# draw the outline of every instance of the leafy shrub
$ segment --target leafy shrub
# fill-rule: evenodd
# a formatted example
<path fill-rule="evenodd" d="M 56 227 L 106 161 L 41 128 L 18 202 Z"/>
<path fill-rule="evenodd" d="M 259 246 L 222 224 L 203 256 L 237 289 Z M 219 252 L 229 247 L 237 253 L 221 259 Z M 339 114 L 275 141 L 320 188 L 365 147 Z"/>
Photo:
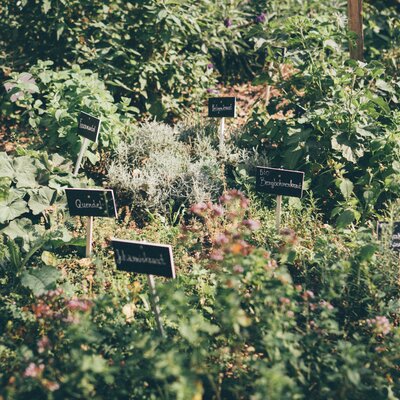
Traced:
<path fill-rule="evenodd" d="M 310 181 L 310 187 L 328 217 L 338 217 L 337 223 L 343 226 L 371 215 L 382 207 L 384 202 L 398 196 L 398 163 L 400 152 L 398 141 L 399 114 L 396 107 L 400 84 L 385 73 L 384 66 L 375 62 L 368 64 L 346 61 L 347 53 L 343 48 L 347 41 L 343 25 L 340 30 L 327 19 L 311 20 L 301 17 L 292 17 L 268 33 L 269 42 L 265 44 L 275 59 L 279 59 L 280 50 L 273 47 L 273 40 L 286 49 L 283 60 L 292 70 L 287 78 L 275 74 L 276 83 L 266 73 L 256 81 L 277 85 L 280 95 L 272 99 L 266 112 L 260 107 L 255 110 L 248 126 L 248 133 L 242 137 L 242 144 L 253 145 L 262 141 L 261 148 L 268 149 L 271 165 L 303 170 Z M 284 118 L 270 118 L 279 112 Z"/>
<path fill-rule="evenodd" d="M 72 298 L 60 290 L 46 292 L 36 297 L 9 294 L 0 300 L 0 315 L 11 321 L 4 325 L 0 339 L 0 368 L 1 395 L 17 399 L 29 396 L 45 398 L 87 397 L 106 398 L 159 398 L 160 393 L 171 398 L 273 398 L 368 398 L 371 393 L 378 399 L 399 396 L 397 353 L 399 343 L 398 314 L 398 263 L 390 253 L 382 254 L 369 232 L 349 232 L 339 235 L 331 228 L 303 213 L 289 215 L 288 220 L 300 229 L 297 233 L 286 228 L 279 237 L 269 235 L 269 227 L 273 222 L 269 212 L 250 206 L 248 201 L 239 191 L 229 191 L 222 196 L 219 203 L 199 203 L 190 207 L 194 218 L 183 229 L 177 241 L 185 254 L 176 280 L 162 283 L 158 287 L 167 340 L 163 340 L 156 332 L 154 318 L 150 314 L 144 280 L 121 273 L 104 276 L 103 271 L 111 268 L 112 255 L 106 248 L 101 258 L 97 259 L 95 276 L 91 278 L 98 296 L 90 299 L 85 296 Z M 253 220 L 253 212 L 268 218 L 266 226 Z M 127 226 L 123 237 L 134 238 L 139 234 Z M 82 279 L 92 269 L 82 265 Z M 262 234 L 270 238 L 266 249 Z M 287 259 L 289 253 L 295 254 L 295 258 Z"/>
<path fill-rule="evenodd" d="M 99 138 L 99 149 L 114 149 L 123 135 L 134 109 L 129 106 L 129 99 L 122 99 L 121 103 L 117 104 L 103 82 L 99 80 L 98 75 L 89 70 L 82 70 L 77 64 L 70 69 L 58 71 L 50 69 L 52 62 L 39 62 L 29 70 L 29 74 L 25 73 L 21 74 L 13 73 L 7 83 L 10 90 L 9 94 L 12 101 L 16 101 L 18 105 L 26 111 L 22 114 L 26 121 L 40 136 L 42 146 L 48 151 L 55 151 L 70 157 L 74 157 L 78 154 L 83 139 L 77 133 L 78 117 L 79 111 L 84 111 L 102 120 Z M 92 163 L 97 162 L 96 145 L 92 143 L 86 154 Z M 26 76 L 31 76 L 30 80 L 26 80 Z"/>
<path fill-rule="evenodd" d="M 172 128 L 164 124 L 152 122 L 142 124 L 137 130 L 131 133 L 128 140 L 121 142 L 116 151 L 116 155 L 109 168 L 108 178 L 111 185 L 128 194 L 132 201 L 134 207 L 164 213 L 177 209 L 182 205 L 189 205 L 190 203 L 209 200 L 214 198 L 221 193 L 224 181 L 223 160 L 218 156 L 218 152 L 212 145 L 212 138 L 198 134 L 197 128 L 189 129 L 183 126 Z M 226 160 L 234 163 L 239 161 L 245 156 L 235 149 L 228 149 Z M 186 142 L 179 139 L 186 138 Z"/>
<path fill-rule="evenodd" d="M 89 182 L 82 182 L 77 178 L 73 177 L 71 172 L 72 164 L 56 153 L 49 157 L 46 153 L 41 154 L 29 153 L 19 156 L 10 156 L 5 153 L 0 153 L 0 245 L 4 251 L 3 258 L 0 263 L 5 268 L 10 267 L 14 274 L 19 274 L 35 254 L 39 250 L 51 251 L 66 244 L 77 244 L 61 220 L 66 207 L 66 201 L 63 187 L 81 187 Z M 48 285 L 43 285 L 42 290 Z"/>
<path fill-rule="evenodd" d="M 18 4 L 6 1 L 3 6 L 4 14 L 2 31 L 8 33 L 10 24 L 20 33 L 16 36 L 7 34 L 3 45 L 11 56 L 8 60 L 16 60 L 16 65 L 29 63 L 33 65 L 38 58 L 54 60 L 58 66 L 64 67 L 77 61 L 99 72 L 101 76 L 124 93 L 129 95 L 142 112 L 149 112 L 160 117 L 179 113 L 183 105 L 188 104 L 189 99 L 193 102 L 205 93 L 206 88 L 215 85 L 214 71 L 206 66 L 211 62 L 207 49 L 207 37 L 203 38 L 205 26 L 223 26 L 223 19 L 217 20 L 213 13 L 217 7 L 212 7 L 204 1 L 200 3 L 193 1 L 184 4 L 170 3 L 163 4 L 152 0 L 147 0 L 139 3 L 120 1 L 114 1 L 83 3 L 78 1 L 54 3 L 47 1 L 33 2 L 22 2 Z M 213 30 L 213 39 L 218 39 L 217 32 Z"/>
<path fill-rule="evenodd" d="M 375 59 L 385 63 L 391 74 L 398 76 L 400 61 L 400 22 L 398 17 L 399 7 L 399 2 L 396 0 L 388 1 L 367 1 L 364 6 L 364 19 L 365 29 L 364 33 L 365 41 L 365 50 L 367 59 Z"/>

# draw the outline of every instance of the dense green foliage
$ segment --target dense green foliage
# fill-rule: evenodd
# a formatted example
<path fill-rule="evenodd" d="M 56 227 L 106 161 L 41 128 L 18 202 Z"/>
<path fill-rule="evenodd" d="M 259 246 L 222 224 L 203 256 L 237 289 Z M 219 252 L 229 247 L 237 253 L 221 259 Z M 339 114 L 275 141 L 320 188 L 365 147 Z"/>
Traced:
<path fill-rule="evenodd" d="M 391 246 L 393 226 L 399 219 L 400 155 L 399 0 L 366 1 L 364 6 L 365 62 L 349 60 L 349 43 L 356 37 L 347 30 L 346 1 L 288 0 L 253 1 L 201 0 L 104 0 L 3 0 L 0 6 L 0 75 L 6 90 L 0 94 L 0 135 L 8 152 L 0 152 L 0 399 L 178 399 L 182 400 L 357 399 L 399 399 L 400 292 L 399 255 Z M 113 238 L 171 244 L 178 277 L 172 280 L 156 278 L 165 337 L 160 335 L 151 309 L 148 284 L 144 276 L 117 271 L 109 240 Z M 95 218 L 92 258 L 83 258 L 85 219 L 69 216 L 63 188 L 95 186 L 114 187 L 118 206 L 118 219 Z M 251 80 L 261 96 L 251 109 L 245 124 L 227 123 L 225 146 L 219 147 L 218 123 L 202 121 L 206 95 Z M 306 177 L 305 199 L 284 199 L 281 229 L 276 229 L 273 197 L 254 193 L 254 166 L 267 165 L 303 170 Z M 71 172 L 83 140 L 77 134 L 77 116 L 82 110 L 102 119 L 99 142 L 91 144 L 78 177 Z M 375 235 L 377 218 L 388 222 L 382 237 Z M 239 109 L 247 94 L 239 91 Z"/>
<path fill-rule="evenodd" d="M 38 297 L 13 293 L 3 297 L 0 309 L 3 321 L 10 320 L 2 327 L 0 376 L 4 395 L 13 398 L 33 397 L 38 398 L 92 397 L 99 398 L 247 398 L 321 398 L 394 398 L 398 395 L 396 362 L 399 331 L 395 328 L 399 294 L 397 261 L 376 243 L 369 230 L 345 233 L 340 237 L 329 227 L 322 225 L 310 210 L 287 210 L 293 229 L 287 229 L 278 237 L 271 225 L 271 214 L 260 211 L 259 206 L 249 209 L 249 202 L 239 192 L 228 192 L 221 199 L 221 204 L 200 203 L 191 207 L 195 217 L 181 232 L 162 223 L 139 233 L 128 226 L 102 227 L 101 234 L 117 229 L 120 237 L 134 239 L 143 238 L 173 242 L 178 266 L 178 280 L 159 284 L 163 320 L 169 337 L 164 340 L 157 334 L 149 309 L 146 284 L 140 279 L 113 271 L 111 253 L 98 244 L 94 263 L 78 262 L 74 268 L 60 259 L 59 263 L 75 288 L 76 299 L 61 290 L 47 292 Z M 255 212 L 263 221 L 262 229 L 253 233 L 260 225 L 249 218 Z M 13 288 L 17 289 L 20 281 L 16 276 Z M 259 244 L 266 240 L 268 251 Z"/>
<path fill-rule="evenodd" d="M 27 63 L 33 65 L 37 59 L 51 59 L 60 67 L 76 63 L 95 70 L 111 85 L 121 93 L 128 95 L 140 110 L 161 117 L 181 114 L 183 105 L 194 104 L 205 95 L 206 89 L 215 85 L 215 76 L 211 51 L 219 60 L 225 52 L 238 52 L 241 47 L 241 32 L 224 26 L 225 17 L 235 18 L 235 25 L 244 21 L 243 12 L 236 16 L 237 1 L 228 6 L 225 1 L 212 2 L 208 0 L 180 2 L 147 0 L 139 2 L 116 0 L 83 2 L 79 1 L 42 1 L 6 1 L 2 8 L 2 21 L 0 27 L 4 34 L 3 44 L 6 50 L 4 64 L 19 69 Z"/>
<path fill-rule="evenodd" d="M 328 218 L 338 216 L 338 224 L 345 226 L 352 222 L 369 217 L 382 208 L 383 203 L 399 196 L 400 126 L 398 100 L 400 93 L 400 82 L 385 71 L 384 65 L 375 61 L 365 63 L 347 60 L 347 51 L 344 47 L 348 41 L 341 16 L 332 24 L 330 16 L 319 15 L 318 19 L 296 16 L 271 24 L 261 44 L 270 55 L 270 69 L 258 77 L 256 82 L 277 86 L 280 93 L 270 101 L 267 108 L 262 104 L 254 110 L 246 133 L 240 138 L 242 145 L 253 146 L 257 145 L 268 150 L 272 165 L 305 171 L 309 186 Z M 280 69 L 283 62 L 289 70 L 288 76 L 283 76 Z M 270 118 L 281 113 L 286 118 Z"/>
<path fill-rule="evenodd" d="M 29 74 L 25 73 L 20 74 L 16 73 L 11 74 L 12 78 L 6 81 L 11 89 L 9 92 L 10 100 L 16 102 L 17 106 L 23 109 L 21 117 L 23 123 L 28 124 L 40 138 L 38 147 L 45 148 L 49 151 L 56 151 L 69 157 L 78 155 L 83 140 L 77 135 L 77 121 L 79 112 L 84 111 L 101 119 L 101 133 L 98 146 L 92 143 L 86 155 L 93 164 L 99 159 L 96 148 L 113 150 L 128 129 L 130 119 L 137 110 L 129 106 L 129 99 L 123 98 L 121 103 L 116 103 L 102 81 L 91 70 L 82 70 L 77 64 L 70 69 L 58 71 L 51 70 L 52 62 L 39 62 L 29 70 Z"/>

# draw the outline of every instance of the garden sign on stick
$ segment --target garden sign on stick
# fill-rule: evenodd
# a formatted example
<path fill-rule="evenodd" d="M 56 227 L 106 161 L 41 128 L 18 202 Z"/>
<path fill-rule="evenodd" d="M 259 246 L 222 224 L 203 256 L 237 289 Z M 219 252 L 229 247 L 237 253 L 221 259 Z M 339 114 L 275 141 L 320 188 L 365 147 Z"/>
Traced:
<path fill-rule="evenodd" d="M 66 190 L 67 199 L 69 210 L 71 216 L 87 216 L 86 239 L 86 257 L 91 257 L 92 252 L 93 234 L 93 217 L 111 217 L 116 218 L 117 212 L 113 190 L 109 189 L 92 189 L 68 188 Z"/>
<path fill-rule="evenodd" d="M 157 325 L 161 335 L 165 338 L 165 333 L 163 327 L 160 314 L 159 301 L 155 286 L 154 275 L 170 278 L 175 278 L 175 269 L 173 259 L 172 249 L 170 245 L 156 244 L 144 242 L 123 240 L 112 238 L 112 245 L 114 250 L 116 265 L 119 270 L 130 272 L 147 274 L 148 283 L 150 288 L 150 298 Z"/>
<path fill-rule="evenodd" d="M 258 191 L 277 195 L 276 216 L 276 229 L 279 230 L 281 218 L 282 195 L 302 198 L 303 192 L 304 172 L 300 171 L 282 169 L 263 167 L 257 167 L 256 176 L 256 188 Z"/>
<path fill-rule="evenodd" d="M 400 222 L 394 222 L 393 224 L 393 228 L 391 240 L 391 248 L 398 253 L 400 253 Z"/>
<path fill-rule="evenodd" d="M 222 151 L 224 147 L 225 133 L 225 118 L 236 118 L 236 97 L 217 97 L 215 98 L 209 98 L 208 103 L 208 117 L 221 118 L 220 131 L 219 143 L 220 151 Z"/>
<path fill-rule="evenodd" d="M 400 221 L 394 221 L 391 223 L 383 221 L 377 221 L 377 234 L 378 240 L 382 241 L 384 247 L 389 247 L 400 255 Z"/>
<path fill-rule="evenodd" d="M 92 141 L 97 142 L 98 136 L 100 129 L 101 124 L 101 120 L 84 112 L 80 112 L 78 119 L 78 134 L 84 137 L 75 167 L 73 175 L 77 176 L 83 157 L 89 142 L 89 140 Z"/>

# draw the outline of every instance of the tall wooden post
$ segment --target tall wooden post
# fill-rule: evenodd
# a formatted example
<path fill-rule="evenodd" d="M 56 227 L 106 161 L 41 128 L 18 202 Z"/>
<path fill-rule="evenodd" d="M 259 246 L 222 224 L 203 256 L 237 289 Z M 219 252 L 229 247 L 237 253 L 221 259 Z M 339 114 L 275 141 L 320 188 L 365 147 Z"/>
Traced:
<path fill-rule="evenodd" d="M 350 45 L 350 58 L 362 61 L 363 59 L 364 40 L 363 29 L 363 19 L 362 14 L 363 0 L 348 0 L 348 17 L 349 29 L 357 34 L 357 41 L 356 46 Z"/>

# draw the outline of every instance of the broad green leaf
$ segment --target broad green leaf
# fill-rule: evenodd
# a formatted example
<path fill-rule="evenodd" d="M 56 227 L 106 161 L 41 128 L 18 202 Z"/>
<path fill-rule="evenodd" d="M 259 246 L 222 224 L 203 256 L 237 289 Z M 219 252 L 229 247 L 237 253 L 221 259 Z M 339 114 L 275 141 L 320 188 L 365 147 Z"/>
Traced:
<path fill-rule="evenodd" d="M 3 200 L 5 200 L 9 194 L 10 190 L 11 180 L 10 178 L 2 177 L 0 177 L 0 201 Z"/>
<path fill-rule="evenodd" d="M 385 100 L 382 97 L 372 96 L 370 98 L 372 102 L 379 106 L 383 111 L 389 114 L 390 114 L 391 111 L 389 106 Z"/>
<path fill-rule="evenodd" d="M 376 86 L 380 89 L 386 92 L 393 93 L 395 93 L 395 91 L 393 87 L 390 84 L 383 80 L 379 79 L 376 82 Z"/>
<path fill-rule="evenodd" d="M 335 41 L 331 39 L 328 39 L 324 41 L 324 47 L 327 47 L 334 51 L 338 51 L 340 50 L 340 46 Z"/>
<path fill-rule="evenodd" d="M 28 205 L 34 215 L 40 214 L 47 210 L 51 206 L 53 199 L 54 195 L 56 191 L 50 188 L 46 187 L 42 187 L 37 191 L 30 191 L 30 198 L 28 202 Z"/>
<path fill-rule="evenodd" d="M 48 251 L 43 251 L 41 258 L 45 265 L 50 266 L 54 266 L 54 267 L 58 265 L 58 260 L 54 253 L 52 253 Z"/>
<path fill-rule="evenodd" d="M 18 238 L 22 239 L 23 243 L 23 250 L 28 252 L 33 245 L 46 240 L 44 234 L 44 227 L 37 225 L 33 225 L 31 220 L 27 218 L 20 218 L 10 222 L 8 226 L 1 231 L 12 240 L 16 240 Z"/>
<path fill-rule="evenodd" d="M 12 179 L 14 178 L 15 172 L 10 157 L 4 152 L 0 152 L 0 178 L 4 177 Z"/>
<path fill-rule="evenodd" d="M 345 145 L 341 145 L 342 149 L 342 154 L 345 159 L 351 162 L 355 163 L 356 161 L 356 159 L 352 150 L 350 146 Z"/>
<path fill-rule="evenodd" d="M 15 178 L 18 188 L 27 187 L 31 188 L 39 186 L 36 180 L 36 176 L 38 172 L 38 167 L 34 163 L 35 160 L 28 156 L 23 156 L 17 157 L 14 160 Z"/>
<path fill-rule="evenodd" d="M 61 277 L 61 273 L 56 268 L 46 265 L 37 269 L 27 270 L 23 273 L 21 281 L 22 285 L 31 289 L 35 296 L 38 296 L 51 289 L 55 287 L 56 281 Z"/>
<path fill-rule="evenodd" d="M 366 244 L 368 245 L 363 246 L 360 251 L 360 255 L 361 261 L 367 261 L 371 260 L 371 259 L 375 253 L 375 252 L 377 249 L 375 245 L 371 244 Z"/>
<path fill-rule="evenodd" d="M 354 186 L 352 182 L 348 179 L 343 179 L 341 183 L 340 184 L 340 189 L 345 199 L 348 199 L 351 195 L 353 192 Z"/>
<path fill-rule="evenodd" d="M 48 13 L 51 7 L 51 0 L 43 0 L 43 11 L 46 15 Z"/>
<path fill-rule="evenodd" d="M 339 228 L 343 228 L 351 224 L 355 219 L 355 215 L 353 211 L 351 210 L 346 210 L 342 213 L 341 213 L 337 220 L 337 225 Z"/>
<path fill-rule="evenodd" d="M 21 191 L 15 190 L 10 190 L 6 198 L 0 201 L 0 222 L 1 224 L 9 222 L 23 214 L 29 211 L 26 201 L 21 198 L 23 197 L 20 192 Z"/>

